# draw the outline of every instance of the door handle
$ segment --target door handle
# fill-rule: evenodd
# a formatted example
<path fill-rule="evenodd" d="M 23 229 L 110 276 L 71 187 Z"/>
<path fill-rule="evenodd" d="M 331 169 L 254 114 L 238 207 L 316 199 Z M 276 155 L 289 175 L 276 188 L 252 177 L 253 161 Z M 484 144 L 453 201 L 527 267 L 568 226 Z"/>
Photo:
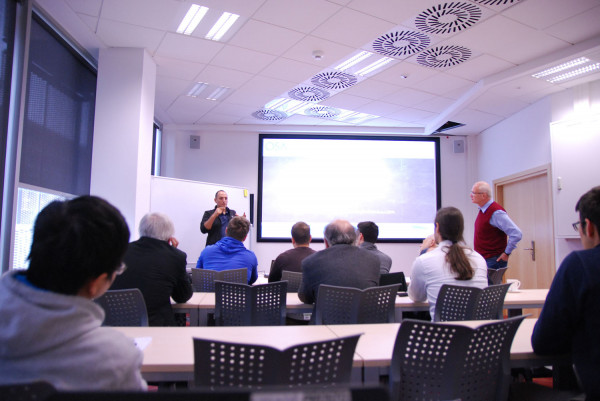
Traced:
<path fill-rule="evenodd" d="M 531 248 L 524 248 L 524 250 L 532 251 L 531 252 L 532 261 L 535 261 L 535 241 L 532 240 L 531 243 Z"/>

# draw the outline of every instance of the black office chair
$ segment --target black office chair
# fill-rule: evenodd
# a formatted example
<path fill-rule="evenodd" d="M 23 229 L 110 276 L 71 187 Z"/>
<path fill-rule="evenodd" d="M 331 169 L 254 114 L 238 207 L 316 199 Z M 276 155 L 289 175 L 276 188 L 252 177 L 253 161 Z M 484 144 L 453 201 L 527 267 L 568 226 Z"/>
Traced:
<path fill-rule="evenodd" d="M 1 385 L 0 388 L 0 401 L 42 401 L 46 400 L 56 393 L 57 391 L 53 385 L 45 381 L 36 381 L 32 382 L 19 384 Z"/>
<path fill-rule="evenodd" d="M 488 400 L 503 401 L 507 399 L 510 380 L 510 350 L 513 338 L 524 316 L 488 323 L 474 329 L 460 325 L 404 319 L 398 332 L 391 361 L 389 383 L 392 400 L 450 400 L 475 401 Z"/>
<path fill-rule="evenodd" d="M 395 284 L 400 284 L 399 291 L 403 292 L 407 292 L 407 285 L 405 276 L 404 272 L 394 272 L 392 273 L 385 273 L 380 275 L 379 286 L 383 286 Z"/>
<path fill-rule="evenodd" d="M 284 325 L 286 315 L 287 281 L 282 281 L 252 286 L 245 284 L 217 281 L 215 283 L 215 326 L 253 326 Z"/>
<path fill-rule="evenodd" d="M 506 284 L 492 285 L 483 289 L 480 294 L 471 320 L 486 320 L 503 319 L 503 307 L 506 294 L 511 284 Z"/>
<path fill-rule="evenodd" d="M 228 270 L 218 271 L 206 269 L 193 268 L 192 271 L 192 285 L 194 292 L 215 292 L 215 280 L 247 284 L 248 280 L 247 273 L 247 268 L 234 269 Z"/>
<path fill-rule="evenodd" d="M 105 319 L 102 326 L 148 326 L 148 316 L 145 302 L 141 291 L 136 288 L 131 289 L 113 290 L 106 291 L 103 295 L 94 301 L 105 310 Z"/>
<path fill-rule="evenodd" d="M 226 388 L 241 388 L 259 389 L 271 386 L 286 388 L 306 386 L 327 386 L 339 384 L 346 384 L 350 382 L 354 353 L 360 334 L 352 336 L 302 344 L 279 350 L 272 347 L 259 345 L 225 342 L 207 339 L 194 338 L 194 374 L 195 386 L 209 390 L 218 390 Z"/>
<path fill-rule="evenodd" d="M 321 284 L 319 288 L 314 310 L 314 324 L 356 324 L 379 323 L 392 323 L 395 319 L 395 301 L 399 286 L 398 284 L 380 287 L 373 287 L 362 290 L 356 288 L 332 286 Z"/>
<path fill-rule="evenodd" d="M 489 268 L 487 269 L 488 277 L 488 283 L 491 285 L 495 285 L 502 284 L 503 280 L 503 277 L 507 269 L 507 267 L 503 267 L 505 268 L 493 269 Z"/>
<path fill-rule="evenodd" d="M 471 320 L 475 310 L 480 292 L 480 288 L 444 284 L 441 287 L 436 301 L 434 317 L 435 322 L 468 320 Z"/>
<path fill-rule="evenodd" d="M 282 272 L 282 276 L 281 280 L 284 281 L 288 281 L 288 286 L 287 291 L 290 292 L 298 292 L 298 290 L 302 281 L 302 273 L 300 272 L 295 272 L 283 270 Z"/>

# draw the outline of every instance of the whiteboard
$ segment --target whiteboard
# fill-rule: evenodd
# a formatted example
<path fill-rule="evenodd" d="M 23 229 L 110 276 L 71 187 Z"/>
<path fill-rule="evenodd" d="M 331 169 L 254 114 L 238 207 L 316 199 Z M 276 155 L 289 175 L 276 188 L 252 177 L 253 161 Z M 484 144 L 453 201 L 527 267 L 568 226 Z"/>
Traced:
<path fill-rule="evenodd" d="M 248 190 L 243 188 L 224 185 L 161 177 L 152 177 L 151 184 L 150 211 L 164 213 L 172 220 L 175 228 L 175 237 L 179 242 L 179 249 L 187 253 L 187 262 L 196 264 L 201 251 L 205 248 L 207 234 L 200 233 L 200 222 L 205 211 L 214 208 L 215 204 L 214 200 L 217 190 L 225 190 L 228 195 L 228 207 L 234 210 L 240 215 L 246 214 L 247 219 L 250 215 L 250 204 Z M 250 235 L 245 243 L 247 249 Z"/>

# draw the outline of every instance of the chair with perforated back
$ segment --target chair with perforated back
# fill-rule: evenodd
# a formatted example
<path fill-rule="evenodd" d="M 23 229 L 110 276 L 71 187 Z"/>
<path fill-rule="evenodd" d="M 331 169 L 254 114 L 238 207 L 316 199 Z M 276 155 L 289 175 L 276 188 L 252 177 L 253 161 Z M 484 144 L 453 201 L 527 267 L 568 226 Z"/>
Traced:
<path fill-rule="evenodd" d="M 298 290 L 302 281 L 302 273 L 300 272 L 295 272 L 283 270 L 282 272 L 282 276 L 281 280 L 284 281 L 288 281 L 288 287 L 287 291 L 290 292 L 298 292 Z"/>
<path fill-rule="evenodd" d="M 148 326 L 148 316 L 145 302 L 141 291 L 136 288 L 131 289 L 115 290 L 106 291 L 103 295 L 95 300 L 105 311 L 105 319 L 102 326 Z"/>
<path fill-rule="evenodd" d="M 332 286 L 321 284 L 319 288 L 314 310 L 314 324 L 359 324 L 382 323 L 390 323 L 394 321 L 395 305 L 395 301 L 399 286 L 398 284 L 380 287 L 373 287 L 362 290 L 356 288 Z"/>
<path fill-rule="evenodd" d="M 252 286 L 246 284 L 226 282 L 217 280 L 215 284 L 215 326 L 255 326 L 284 325 L 286 313 L 287 281 L 282 281 Z"/>
<path fill-rule="evenodd" d="M 475 287 L 460 286 L 443 284 L 440 289 L 436 302 L 435 307 L 434 321 L 438 322 L 447 321 L 452 321 L 471 320 L 477 305 L 480 289 Z"/>
<path fill-rule="evenodd" d="M 389 385 L 392 400 L 457 400 L 467 401 L 496 400 L 507 400 L 510 381 L 510 350 L 513 338 L 524 316 L 514 318 L 488 323 L 475 328 L 454 324 L 409 320 L 403 320 L 397 335 L 391 362 Z"/>
<path fill-rule="evenodd" d="M 488 281 L 490 285 L 494 285 L 501 284 L 503 280 L 503 277 L 507 269 L 507 267 L 503 267 L 505 268 L 493 269 L 489 268 L 487 269 L 488 277 Z"/>
<path fill-rule="evenodd" d="M 506 294 L 511 284 L 507 284 L 492 285 L 483 289 L 480 294 L 474 313 L 471 319 L 474 320 L 486 320 L 503 319 L 503 307 Z"/>
<path fill-rule="evenodd" d="M 247 273 L 247 268 L 234 269 L 228 270 L 218 271 L 206 269 L 193 268 L 192 271 L 192 287 L 195 292 L 215 292 L 215 280 L 218 280 L 245 284 L 248 282 Z"/>
<path fill-rule="evenodd" d="M 57 392 L 57 391 L 53 385 L 45 381 L 36 381 L 27 383 L 4 385 L 0 385 L 0 400 L 15 401 L 43 401 L 49 398 Z"/>
<path fill-rule="evenodd" d="M 285 388 L 308 386 L 326 386 L 349 383 L 351 375 L 354 354 L 359 335 L 296 345 L 282 351 L 268 346 L 224 342 L 206 339 L 194 338 L 194 372 L 195 386 L 211 390 L 217 390 L 227 388 L 245 388 L 258 389 L 278 386 Z"/>

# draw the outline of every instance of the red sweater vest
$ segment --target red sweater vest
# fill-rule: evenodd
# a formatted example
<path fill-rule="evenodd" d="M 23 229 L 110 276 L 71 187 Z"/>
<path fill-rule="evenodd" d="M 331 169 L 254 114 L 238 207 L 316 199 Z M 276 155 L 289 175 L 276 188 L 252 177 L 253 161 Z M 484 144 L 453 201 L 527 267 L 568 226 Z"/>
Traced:
<path fill-rule="evenodd" d="M 494 212 L 498 210 L 506 211 L 499 204 L 493 201 L 484 213 L 479 212 L 475 222 L 474 248 L 476 252 L 480 253 L 486 259 L 491 257 L 498 256 L 505 251 L 507 244 L 507 236 L 504 232 L 490 224 L 490 220 Z"/>

